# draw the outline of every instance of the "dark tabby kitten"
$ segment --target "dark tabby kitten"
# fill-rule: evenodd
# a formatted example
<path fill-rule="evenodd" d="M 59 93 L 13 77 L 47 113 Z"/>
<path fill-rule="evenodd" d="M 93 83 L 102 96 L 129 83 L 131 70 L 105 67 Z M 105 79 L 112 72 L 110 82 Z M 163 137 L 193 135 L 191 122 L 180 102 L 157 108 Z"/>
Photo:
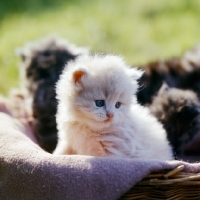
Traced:
<path fill-rule="evenodd" d="M 166 82 L 168 86 L 177 88 L 182 89 L 189 89 L 195 91 L 200 99 L 200 46 L 196 46 L 196 47 L 188 51 L 180 58 L 174 58 L 164 61 L 160 61 L 152 62 L 146 65 L 141 67 L 144 71 L 144 73 L 140 80 L 141 90 L 137 93 L 138 101 L 142 104 L 151 103 L 154 95 L 156 95 L 161 86 L 163 82 Z"/>
<path fill-rule="evenodd" d="M 162 123 L 167 133 L 168 139 L 172 145 L 175 158 L 180 158 L 183 154 L 184 146 L 187 142 L 191 141 L 194 135 L 197 134 L 200 129 L 200 103 L 197 96 L 193 91 L 187 90 L 183 90 L 175 88 L 170 88 L 164 83 L 157 95 L 153 99 L 152 104 L 148 105 L 152 114 L 156 116 L 158 120 Z"/>
<path fill-rule="evenodd" d="M 57 101 L 55 97 L 55 85 L 64 67 L 70 60 L 74 60 L 78 56 L 87 53 L 86 48 L 79 48 L 74 45 L 63 39 L 52 36 L 48 36 L 39 40 L 27 43 L 24 48 L 20 49 L 18 52 L 22 59 L 22 74 L 25 79 L 23 83 L 27 91 L 27 94 L 31 103 L 33 116 L 32 128 L 33 128 L 35 135 L 41 147 L 45 150 L 52 153 L 56 146 L 57 142 L 57 131 L 56 124 L 55 115 L 57 111 Z"/>

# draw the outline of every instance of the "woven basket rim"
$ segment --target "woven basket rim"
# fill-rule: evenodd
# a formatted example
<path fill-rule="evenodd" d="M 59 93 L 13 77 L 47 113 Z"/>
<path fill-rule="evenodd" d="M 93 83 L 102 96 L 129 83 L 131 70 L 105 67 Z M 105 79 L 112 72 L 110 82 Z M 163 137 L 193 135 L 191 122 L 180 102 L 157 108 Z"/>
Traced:
<path fill-rule="evenodd" d="M 133 187 L 125 194 L 119 199 L 122 200 L 134 200 L 139 199 L 144 200 L 142 199 L 157 200 L 163 199 L 168 200 L 181 200 L 185 199 L 190 200 L 199 200 L 200 198 L 200 173 L 196 173 L 186 172 L 183 171 L 185 165 L 181 165 L 171 170 L 164 170 L 151 173 Z"/>
<path fill-rule="evenodd" d="M 138 185 L 148 186 L 149 185 L 157 185 L 155 186 L 164 185 L 168 185 L 172 184 L 181 185 L 200 185 L 200 173 L 192 173 L 182 172 L 183 168 L 184 170 L 184 165 L 180 165 L 174 169 L 169 171 L 166 173 L 166 171 L 158 171 L 160 172 L 150 174 L 137 184 Z"/>

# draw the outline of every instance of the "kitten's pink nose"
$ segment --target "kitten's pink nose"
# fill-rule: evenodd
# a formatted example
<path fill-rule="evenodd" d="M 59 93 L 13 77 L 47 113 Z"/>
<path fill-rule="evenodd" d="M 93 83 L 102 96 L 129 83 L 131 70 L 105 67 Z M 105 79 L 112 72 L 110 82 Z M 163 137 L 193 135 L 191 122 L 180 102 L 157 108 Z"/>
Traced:
<path fill-rule="evenodd" d="M 108 118 L 109 119 L 113 118 L 114 114 L 112 113 L 107 113 L 106 115 Z"/>

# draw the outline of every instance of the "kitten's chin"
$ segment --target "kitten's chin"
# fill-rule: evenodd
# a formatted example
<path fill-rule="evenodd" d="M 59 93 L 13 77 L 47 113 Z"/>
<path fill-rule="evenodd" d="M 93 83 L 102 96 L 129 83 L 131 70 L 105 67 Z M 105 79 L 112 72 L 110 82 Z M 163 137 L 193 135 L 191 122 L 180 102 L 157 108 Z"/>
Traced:
<path fill-rule="evenodd" d="M 81 124 L 87 125 L 89 127 L 94 130 L 100 130 L 109 128 L 112 124 L 113 123 L 113 119 L 108 119 L 100 121 L 96 119 L 92 118 L 90 118 L 87 116 L 80 115 L 77 117 L 75 118 L 80 120 L 77 121 L 81 122 Z"/>
<path fill-rule="evenodd" d="M 109 119 L 107 119 L 102 122 L 107 124 L 112 122 L 111 121 L 110 119 Z"/>
<path fill-rule="evenodd" d="M 111 120 L 99 121 L 91 120 L 93 121 L 89 121 L 88 125 L 94 130 L 99 130 L 106 129 L 110 127 L 112 123 L 111 124 Z"/>

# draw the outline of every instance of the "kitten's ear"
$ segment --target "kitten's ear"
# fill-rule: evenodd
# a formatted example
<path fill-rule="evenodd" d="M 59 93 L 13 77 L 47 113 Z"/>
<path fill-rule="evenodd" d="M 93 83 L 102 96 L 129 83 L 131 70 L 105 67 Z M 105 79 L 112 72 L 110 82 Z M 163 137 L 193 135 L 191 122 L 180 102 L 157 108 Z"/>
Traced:
<path fill-rule="evenodd" d="M 162 95 L 164 92 L 169 91 L 170 88 L 166 82 L 163 82 L 163 83 L 158 92 L 158 95 Z"/>
<path fill-rule="evenodd" d="M 84 86 L 82 85 L 82 81 L 83 77 L 88 73 L 83 69 L 79 69 L 75 71 L 74 70 L 73 76 L 73 80 L 75 84 L 76 85 L 80 87 L 80 86 Z"/>
<path fill-rule="evenodd" d="M 25 50 L 21 48 L 17 48 L 15 51 L 16 55 L 19 56 L 20 56 L 20 57 L 23 62 L 25 61 L 27 56 L 25 51 L 23 51 Z"/>
<path fill-rule="evenodd" d="M 145 71 L 139 70 L 136 68 L 130 68 L 130 75 L 133 80 L 137 80 L 140 79 L 144 72 Z"/>

